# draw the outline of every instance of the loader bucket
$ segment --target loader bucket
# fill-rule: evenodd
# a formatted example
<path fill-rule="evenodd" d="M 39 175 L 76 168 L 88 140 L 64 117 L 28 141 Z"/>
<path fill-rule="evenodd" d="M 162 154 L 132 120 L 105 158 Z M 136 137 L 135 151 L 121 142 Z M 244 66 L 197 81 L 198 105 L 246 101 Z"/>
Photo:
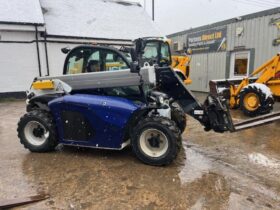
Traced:
<path fill-rule="evenodd" d="M 221 96 L 226 99 L 230 99 L 230 86 L 232 85 L 236 87 L 242 82 L 243 78 L 239 78 L 235 79 L 225 79 L 211 80 L 209 83 L 210 93 L 215 96 Z M 257 78 L 251 77 L 253 78 L 249 78 L 249 83 L 251 83 L 255 82 Z"/>

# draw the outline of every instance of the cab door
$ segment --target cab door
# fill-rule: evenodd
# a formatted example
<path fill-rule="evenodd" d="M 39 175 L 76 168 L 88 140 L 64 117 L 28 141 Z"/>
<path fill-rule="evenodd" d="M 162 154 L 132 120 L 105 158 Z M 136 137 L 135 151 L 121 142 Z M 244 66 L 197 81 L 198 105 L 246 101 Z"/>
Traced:
<path fill-rule="evenodd" d="M 82 46 L 84 47 L 79 47 L 72 50 L 67 57 L 65 62 L 64 69 L 64 74 L 73 74 L 90 73 L 106 71 L 127 70 L 129 69 L 128 61 L 123 58 L 123 56 L 116 51 L 102 47 L 98 47 Z"/>
<path fill-rule="evenodd" d="M 79 47 L 74 49 L 68 54 L 68 55 L 65 61 L 64 68 L 64 74 L 78 74 L 92 72 L 97 71 L 101 71 L 101 61 L 102 63 L 100 49 L 96 48 L 88 47 Z"/>

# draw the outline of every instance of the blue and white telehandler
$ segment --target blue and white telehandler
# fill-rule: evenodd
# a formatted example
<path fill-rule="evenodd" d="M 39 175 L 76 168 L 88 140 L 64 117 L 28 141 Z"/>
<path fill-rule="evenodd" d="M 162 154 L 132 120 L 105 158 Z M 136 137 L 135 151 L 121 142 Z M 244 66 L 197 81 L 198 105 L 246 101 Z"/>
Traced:
<path fill-rule="evenodd" d="M 170 46 L 164 38 L 140 38 L 134 41 L 134 46 L 120 49 L 108 46 L 94 45 L 78 46 L 71 50 L 66 48 L 62 49 L 67 55 L 62 76 L 48 76 L 35 78 L 30 88 L 27 92 L 27 112 L 18 122 L 18 136 L 22 144 L 32 152 L 45 152 L 54 150 L 58 144 L 85 147 L 120 150 L 130 144 L 136 156 L 144 163 L 157 166 L 170 164 L 176 157 L 181 146 L 181 134 L 184 130 L 186 125 L 186 114 L 191 116 L 200 122 L 206 131 L 224 132 L 228 131 L 233 132 L 272 122 L 280 119 L 280 113 L 274 113 L 234 124 L 231 117 L 226 101 L 222 98 L 214 95 L 208 95 L 203 104 L 198 101 L 192 93 L 186 87 L 183 82 L 170 67 L 171 61 Z"/>

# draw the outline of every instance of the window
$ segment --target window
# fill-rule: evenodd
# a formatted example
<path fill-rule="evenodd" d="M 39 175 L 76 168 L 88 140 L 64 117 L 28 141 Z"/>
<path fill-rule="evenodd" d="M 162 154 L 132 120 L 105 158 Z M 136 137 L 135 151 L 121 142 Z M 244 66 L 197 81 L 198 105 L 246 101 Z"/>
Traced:
<path fill-rule="evenodd" d="M 149 42 L 151 43 L 147 43 L 144 50 L 143 56 L 142 59 L 143 57 L 143 62 L 147 62 L 151 65 L 152 65 L 157 62 L 158 58 L 158 52 L 159 46 L 159 42 Z"/>
<path fill-rule="evenodd" d="M 105 52 L 105 67 L 106 71 L 111 71 L 127 69 L 129 68 L 125 62 L 122 57 L 114 52 Z"/>
<path fill-rule="evenodd" d="M 73 51 L 68 58 L 68 61 L 66 69 L 66 74 L 89 73 L 93 72 L 110 71 L 120 70 L 125 69 L 129 69 L 129 66 L 121 56 L 120 54 L 111 50 L 102 49 L 98 48 L 85 47 L 83 48 L 79 48 Z"/>
<path fill-rule="evenodd" d="M 78 55 L 75 54 L 71 56 L 68 61 L 67 68 L 67 74 L 73 74 L 82 73 L 82 72 L 84 61 L 83 57 L 78 56 Z"/>
<path fill-rule="evenodd" d="M 178 51 L 179 47 L 178 46 L 178 42 L 174 42 L 173 46 L 173 50 L 176 51 Z"/>
<path fill-rule="evenodd" d="M 169 65 L 170 63 L 170 54 L 169 47 L 168 43 L 162 43 L 161 48 L 161 59 L 160 63 L 163 64 Z"/>
<path fill-rule="evenodd" d="M 86 72 L 86 61 L 92 50 L 88 49 L 79 48 L 71 52 L 70 57 L 69 55 L 68 62 L 66 68 L 66 74 L 75 74 L 82 73 Z"/>
<path fill-rule="evenodd" d="M 170 65 L 171 64 L 170 51 L 169 44 L 164 42 L 153 41 L 151 42 L 147 42 L 145 47 L 144 49 L 144 53 L 143 53 L 141 66 L 142 66 L 147 62 L 148 62 L 150 66 L 157 64 L 160 66 Z"/>
<path fill-rule="evenodd" d="M 100 51 L 99 50 L 95 50 L 90 56 L 88 60 L 87 59 L 86 72 L 90 73 L 88 72 L 99 72 L 103 70 L 101 63 L 100 55 Z"/>
<path fill-rule="evenodd" d="M 231 55 L 231 77 L 239 77 L 248 76 L 249 72 L 249 67 L 250 53 L 247 51 L 244 51 L 240 52 L 233 52 Z"/>
<path fill-rule="evenodd" d="M 132 62 L 132 58 L 130 53 L 124 53 L 124 54 L 126 58 L 129 62 Z"/>

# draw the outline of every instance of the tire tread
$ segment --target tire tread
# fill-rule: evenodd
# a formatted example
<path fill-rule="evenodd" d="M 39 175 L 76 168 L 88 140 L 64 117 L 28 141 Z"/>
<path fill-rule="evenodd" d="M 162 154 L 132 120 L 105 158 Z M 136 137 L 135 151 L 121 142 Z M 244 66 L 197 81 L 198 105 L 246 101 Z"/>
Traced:
<path fill-rule="evenodd" d="M 181 133 L 175 122 L 165 117 L 151 116 L 152 117 L 147 117 L 140 120 L 133 130 L 132 143 L 132 147 L 135 154 L 141 161 L 147 164 L 157 166 L 161 166 L 170 164 L 177 156 L 178 152 L 180 149 L 182 144 L 181 141 Z M 175 141 L 175 146 L 173 150 L 170 154 L 163 158 L 159 160 L 155 161 L 151 159 L 149 160 L 142 154 L 141 153 L 139 148 L 136 148 L 138 143 L 137 140 L 138 138 L 137 133 L 142 129 L 146 126 L 145 125 L 149 124 L 151 123 L 155 123 L 164 127 L 164 129 L 168 129 L 171 133 L 173 137 L 172 141 Z"/>
<path fill-rule="evenodd" d="M 28 149 L 33 152 L 46 152 L 54 150 L 58 143 L 57 144 L 57 139 L 56 130 L 53 119 L 50 113 L 46 111 L 37 109 L 34 110 L 29 112 L 28 112 L 21 117 L 18 123 L 17 131 L 20 142 L 27 149 Z M 43 148 L 38 148 L 34 147 L 34 145 L 29 144 L 25 138 L 23 132 L 24 127 L 26 124 L 26 120 L 30 119 L 35 118 L 41 119 L 41 120 L 45 125 L 49 131 L 50 135 L 46 143 Z"/>

